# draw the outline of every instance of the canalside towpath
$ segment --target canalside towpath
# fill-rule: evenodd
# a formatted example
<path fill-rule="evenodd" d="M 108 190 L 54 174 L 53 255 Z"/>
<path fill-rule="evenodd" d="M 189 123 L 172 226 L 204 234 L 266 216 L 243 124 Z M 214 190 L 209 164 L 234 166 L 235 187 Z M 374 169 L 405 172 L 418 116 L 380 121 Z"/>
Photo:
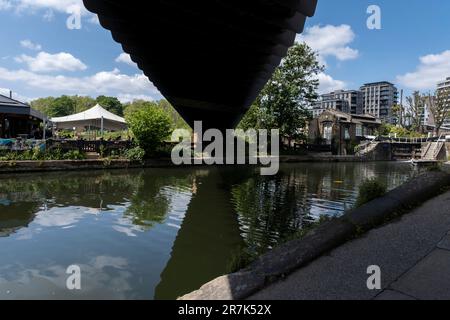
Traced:
<path fill-rule="evenodd" d="M 450 299 L 450 191 L 424 203 L 410 213 L 403 216 L 398 220 L 370 231 L 362 237 L 346 243 L 291 274 L 284 279 L 274 283 L 248 298 L 253 300 L 264 299 L 272 300 L 283 299 L 310 300 L 341 300 L 345 299 L 368 300 L 372 299 L 389 300 L 407 300 L 416 299 L 421 300 Z M 381 279 L 381 289 L 369 289 L 367 284 L 369 277 L 375 273 L 368 274 L 368 269 L 371 265 L 379 267 Z"/>

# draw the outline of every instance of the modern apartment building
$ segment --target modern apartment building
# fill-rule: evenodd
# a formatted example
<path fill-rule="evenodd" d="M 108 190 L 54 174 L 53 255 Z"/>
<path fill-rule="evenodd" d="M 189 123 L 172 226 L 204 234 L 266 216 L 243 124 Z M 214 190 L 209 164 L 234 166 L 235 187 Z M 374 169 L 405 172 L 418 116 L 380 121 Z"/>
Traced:
<path fill-rule="evenodd" d="M 363 95 L 361 91 L 355 90 L 339 90 L 341 91 L 336 91 L 335 90 L 334 95 L 336 99 L 340 99 L 346 102 L 346 103 L 349 107 L 349 113 L 353 114 L 354 115 L 358 115 L 363 114 Z"/>
<path fill-rule="evenodd" d="M 395 123 L 396 119 L 392 116 L 392 107 L 398 103 L 398 91 L 394 84 L 387 82 L 377 82 L 373 83 L 368 83 L 361 87 L 361 91 L 363 96 L 363 114 L 369 114 L 381 119 L 384 122 L 391 123 Z"/>
<path fill-rule="evenodd" d="M 350 114 L 362 114 L 362 92 L 355 90 L 341 90 L 339 91 L 335 91 L 327 94 L 321 95 L 320 100 L 313 107 L 313 116 L 317 117 L 325 111 L 328 110 L 335 110 Z"/>
<path fill-rule="evenodd" d="M 450 109 L 450 77 L 447 78 L 447 79 L 437 84 L 437 99 L 443 99 L 446 104 L 448 109 Z M 444 124 L 443 127 L 448 128 L 450 128 L 450 119 L 447 119 Z"/>

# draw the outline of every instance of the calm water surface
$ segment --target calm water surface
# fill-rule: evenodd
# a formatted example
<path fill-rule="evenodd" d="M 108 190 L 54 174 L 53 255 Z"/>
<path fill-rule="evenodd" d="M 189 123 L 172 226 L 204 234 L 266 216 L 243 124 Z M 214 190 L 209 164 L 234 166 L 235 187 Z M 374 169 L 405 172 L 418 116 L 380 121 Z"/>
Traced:
<path fill-rule="evenodd" d="M 7 176 L 0 176 L 0 299 L 172 299 L 196 289 L 204 283 L 227 272 L 231 261 L 239 248 L 256 253 L 270 248 L 323 215 L 338 216 L 355 203 L 358 186 L 365 177 L 380 177 L 391 189 L 408 180 L 413 174 L 408 164 L 394 163 L 342 163 L 338 164 L 302 164 L 284 165 L 276 177 L 260 177 L 258 169 L 246 168 L 158 169 L 100 172 L 53 173 Z M 80 265 L 82 273 L 82 291 L 70 291 L 66 289 L 67 269 L 71 265 Z"/>

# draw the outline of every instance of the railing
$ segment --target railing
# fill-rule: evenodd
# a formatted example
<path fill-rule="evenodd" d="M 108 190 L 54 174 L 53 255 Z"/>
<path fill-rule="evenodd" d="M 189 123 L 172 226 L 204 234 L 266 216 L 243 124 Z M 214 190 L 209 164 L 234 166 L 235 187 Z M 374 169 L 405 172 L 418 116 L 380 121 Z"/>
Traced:
<path fill-rule="evenodd" d="M 98 140 L 94 141 L 80 140 L 55 140 L 51 139 L 47 140 L 46 147 L 49 149 L 60 149 L 64 151 L 77 150 L 81 152 L 90 153 L 95 153 L 110 152 L 113 150 L 122 150 L 129 149 L 133 145 L 132 141 L 114 141 Z"/>
<path fill-rule="evenodd" d="M 440 139 L 439 137 L 423 138 L 422 137 L 418 138 L 404 138 L 386 137 L 381 136 L 376 139 L 379 141 L 384 142 L 403 143 L 408 143 L 417 144 L 431 142 L 436 142 Z"/>

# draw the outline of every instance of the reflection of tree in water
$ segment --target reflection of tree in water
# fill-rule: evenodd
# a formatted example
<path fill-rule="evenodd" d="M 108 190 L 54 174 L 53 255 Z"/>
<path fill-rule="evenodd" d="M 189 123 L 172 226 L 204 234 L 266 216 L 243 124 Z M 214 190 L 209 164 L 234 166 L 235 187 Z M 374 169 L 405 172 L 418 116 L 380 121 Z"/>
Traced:
<path fill-rule="evenodd" d="M 341 163 L 309 164 L 282 165 L 278 175 L 274 177 L 263 177 L 256 175 L 250 178 L 243 183 L 237 184 L 232 188 L 232 200 L 239 217 L 242 233 L 246 243 L 248 251 L 252 254 L 262 252 L 288 238 L 300 229 L 308 226 L 323 215 L 332 216 L 340 215 L 354 204 L 358 193 L 358 187 L 366 178 L 379 177 L 391 189 L 405 182 L 412 174 L 410 167 L 388 163 Z"/>
<path fill-rule="evenodd" d="M 232 198 L 235 205 L 235 209 L 238 213 L 244 238 L 249 249 L 252 253 L 260 253 L 275 245 L 282 239 L 309 223 L 308 210 L 306 202 L 304 200 L 306 191 L 303 184 L 300 184 L 294 172 L 288 173 L 280 172 L 279 176 L 271 177 L 265 177 L 255 176 L 244 183 L 236 186 L 232 190 Z"/>
<path fill-rule="evenodd" d="M 167 214 L 173 192 L 167 192 L 166 188 L 190 187 L 191 174 L 187 171 L 176 171 L 170 172 L 155 170 L 150 173 L 146 171 L 77 172 L 6 176 L 0 178 L 0 234 L 7 235 L 29 225 L 34 219 L 36 214 L 41 210 L 56 207 L 82 207 L 98 209 L 105 211 L 111 210 L 113 206 L 130 205 L 124 216 L 137 226 L 150 226 L 162 222 Z"/>
<path fill-rule="evenodd" d="M 84 172 L 79 173 L 63 173 L 31 176 L 27 175 L 11 178 L 9 177 L 0 179 L 0 195 L 2 194 L 13 201 L 40 201 L 43 203 L 47 200 L 49 206 L 74 206 L 97 207 L 102 199 L 106 205 L 122 204 L 131 194 L 133 189 L 133 176 L 122 172 L 113 173 L 103 172 L 88 173 Z"/>
<path fill-rule="evenodd" d="M 5 176 L 0 178 L 0 235 L 7 236 L 29 225 L 35 219 L 37 212 L 54 207 L 79 206 L 107 210 L 109 206 L 124 203 L 126 198 L 132 194 L 133 180 L 129 175 L 122 173 L 84 173 L 77 173 L 55 173 L 43 175 L 38 174 L 32 175 Z"/>
<path fill-rule="evenodd" d="M 130 204 L 126 211 L 124 216 L 130 220 L 135 225 L 146 228 L 150 228 L 156 224 L 163 223 L 167 216 L 171 202 L 171 198 L 177 189 L 184 191 L 192 187 L 194 176 L 189 174 L 175 176 L 159 175 L 144 173 L 134 178 L 135 188 L 130 199 Z"/>
<path fill-rule="evenodd" d="M 10 205 L 0 204 L 0 237 L 7 237 L 21 229 L 28 226 L 35 218 L 35 212 L 39 210 L 40 204 L 35 202 L 23 202 L 21 203 L 11 203 Z"/>

